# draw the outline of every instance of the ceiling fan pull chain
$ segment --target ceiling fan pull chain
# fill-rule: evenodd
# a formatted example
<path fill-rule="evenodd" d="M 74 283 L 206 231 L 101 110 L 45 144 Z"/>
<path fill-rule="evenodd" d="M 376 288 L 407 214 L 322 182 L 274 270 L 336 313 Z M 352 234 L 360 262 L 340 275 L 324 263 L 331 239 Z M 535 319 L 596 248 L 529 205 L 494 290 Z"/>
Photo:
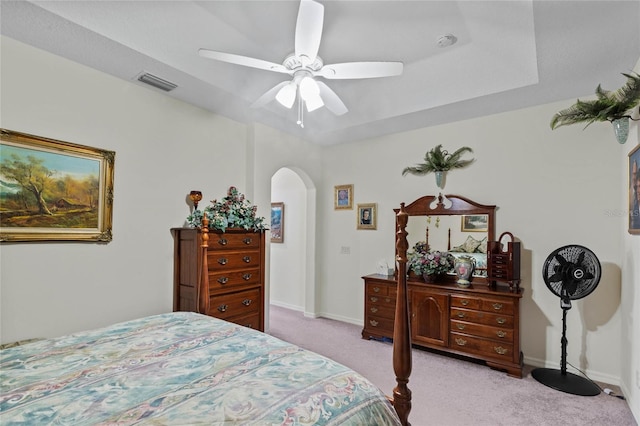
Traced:
<path fill-rule="evenodd" d="M 298 117 L 297 124 L 302 128 L 304 128 L 303 111 L 303 101 L 300 94 L 300 92 L 298 89 Z"/>

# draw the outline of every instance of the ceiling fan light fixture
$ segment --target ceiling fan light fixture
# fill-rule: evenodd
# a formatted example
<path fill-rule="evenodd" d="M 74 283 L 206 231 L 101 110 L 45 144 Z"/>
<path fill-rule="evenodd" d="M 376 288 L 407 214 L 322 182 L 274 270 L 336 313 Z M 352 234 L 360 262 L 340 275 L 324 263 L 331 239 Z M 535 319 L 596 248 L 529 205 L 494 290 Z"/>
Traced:
<path fill-rule="evenodd" d="M 297 86 L 294 82 L 291 82 L 280 89 L 276 95 L 276 99 L 280 104 L 289 109 L 291 109 L 295 101 L 296 97 L 297 90 Z"/>
<path fill-rule="evenodd" d="M 316 81 L 312 77 L 306 76 L 301 79 L 299 84 L 301 97 L 306 101 L 311 98 L 319 95 L 320 90 Z"/>
<path fill-rule="evenodd" d="M 313 78 L 309 76 L 304 76 L 301 80 L 299 84 L 300 91 L 300 95 L 306 106 L 308 112 L 313 111 L 325 105 L 320 95 L 320 89 L 317 83 Z"/>
<path fill-rule="evenodd" d="M 312 96 L 307 99 L 304 100 L 304 102 L 308 112 L 311 112 L 325 105 L 322 99 L 319 95 Z"/>

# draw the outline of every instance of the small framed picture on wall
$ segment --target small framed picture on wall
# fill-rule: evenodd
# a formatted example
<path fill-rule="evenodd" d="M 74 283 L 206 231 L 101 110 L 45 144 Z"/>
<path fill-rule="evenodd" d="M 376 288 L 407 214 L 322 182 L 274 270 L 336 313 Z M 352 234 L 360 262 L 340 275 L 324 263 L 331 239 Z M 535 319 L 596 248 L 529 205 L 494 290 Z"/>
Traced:
<path fill-rule="evenodd" d="M 640 145 L 637 145 L 629 154 L 629 205 L 629 223 L 628 232 L 631 234 L 640 234 Z"/>
<path fill-rule="evenodd" d="M 370 203 L 368 204 L 358 204 L 357 209 L 357 229 L 371 229 L 375 231 L 377 223 L 377 205 L 374 203 Z"/>
<path fill-rule="evenodd" d="M 353 185 L 352 184 L 348 185 L 339 185 L 334 187 L 334 210 L 347 209 L 353 209 Z"/>
<path fill-rule="evenodd" d="M 271 223 L 270 227 L 271 235 L 271 243 L 283 243 L 284 239 L 284 203 L 280 202 L 271 203 Z"/>

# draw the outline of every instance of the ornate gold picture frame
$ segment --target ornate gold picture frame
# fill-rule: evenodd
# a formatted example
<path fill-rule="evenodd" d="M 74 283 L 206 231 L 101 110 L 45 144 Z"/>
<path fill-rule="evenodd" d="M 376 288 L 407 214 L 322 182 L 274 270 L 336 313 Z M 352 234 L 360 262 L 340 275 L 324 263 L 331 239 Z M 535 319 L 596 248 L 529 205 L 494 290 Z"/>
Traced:
<path fill-rule="evenodd" d="M 108 242 L 112 240 L 113 195 L 115 152 L 8 130 L 0 128 L 0 242 L 57 241 L 75 241 Z"/>
<path fill-rule="evenodd" d="M 373 203 L 369 203 L 365 204 L 357 204 L 357 229 L 368 229 L 373 230 L 377 229 L 377 204 Z"/>
<path fill-rule="evenodd" d="M 349 209 L 353 209 L 353 183 L 348 185 L 339 185 L 334 187 L 334 210 Z"/>

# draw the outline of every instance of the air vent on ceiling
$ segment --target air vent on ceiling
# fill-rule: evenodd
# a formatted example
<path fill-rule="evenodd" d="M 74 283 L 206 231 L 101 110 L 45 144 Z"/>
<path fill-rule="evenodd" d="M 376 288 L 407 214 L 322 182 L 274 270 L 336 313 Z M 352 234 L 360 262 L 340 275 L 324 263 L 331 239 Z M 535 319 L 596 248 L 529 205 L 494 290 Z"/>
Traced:
<path fill-rule="evenodd" d="M 158 77 L 146 72 L 144 72 L 138 75 L 137 80 L 167 92 L 176 89 L 177 85 Z"/>

